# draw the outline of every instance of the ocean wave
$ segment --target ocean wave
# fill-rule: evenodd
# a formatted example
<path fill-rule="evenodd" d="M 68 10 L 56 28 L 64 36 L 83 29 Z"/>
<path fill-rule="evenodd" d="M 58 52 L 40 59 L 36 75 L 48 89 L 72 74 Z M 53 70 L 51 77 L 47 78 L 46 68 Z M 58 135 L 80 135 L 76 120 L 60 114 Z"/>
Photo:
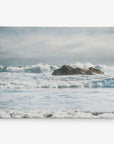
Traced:
<path fill-rule="evenodd" d="M 38 76 L 34 74 L 28 75 L 27 74 L 23 76 L 24 75 L 17 74 L 13 74 L 13 76 L 11 75 L 9 75 L 10 78 L 8 78 L 8 75 L 6 77 L 1 76 L 0 79 L 0 89 L 30 89 L 47 88 L 54 88 L 58 89 L 65 88 L 114 88 L 114 78 L 101 77 L 96 75 L 94 76 L 74 76 L 76 77 L 70 76 L 69 77 L 65 76 L 56 77 L 46 74 L 48 75 L 42 75 L 42 74 Z"/>
<path fill-rule="evenodd" d="M 28 73 L 41 73 L 48 72 L 52 72 L 56 69 L 60 68 L 62 65 L 60 66 L 55 65 L 51 65 L 45 64 L 47 65 L 40 64 L 36 64 L 38 65 L 24 66 L 2 66 L 1 64 L 0 68 L 0 72 L 10 72 L 19 73 L 23 72 Z M 93 67 L 101 70 L 104 71 L 105 74 L 114 74 L 114 66 L 104 65 L 99 64 L 95 65 L 91 63 L 82 63 L 78 62 L 73 64 L 68 64 L 75 68 L 77 67 L 87 69 L 90 67 Z"/>
<path fill-rule="evenodd" d="M 70 65 L 73 67 L 77 67 L 87 69 L 90 67 L 94 67 L 94 68 L 102 70 L 105 74 L 114 74 L 114 66 L 101 64 L 97 64 L 95 65 L 91 63 L 82 63 L 78 62 Z"/>
<path fill-rule="evenodd" d="M 58 66 L 54 65 L 50 65 L 36 64 L 38 65 L 24 66 L 16 66 L 18 67 L 10 66 L 0 66 L 0 72 L 9 72 L 20 73 L 22 72 L 25 73 L 23 72 L 28 73 L 40 73 L 53 71 L 53 70 L 58 68 Z"/>
<path fill-rule="evenodd" d="M 113 119 L 114 117 L 114 112 L 98 112 L 82 111 L 71 110 L 69 111 L 47 111 L 49 110 L 45 111 L 46 110 L 42 111 L 43 110 L 39 111 L 0 111 L 0 118 L 3 119 L 17 119 L 24 118 L 22 119 L 27 118 L 29 119 L 34 118 L 38 118 L 36 119 L 41 118 L 83 118 L 98 119 L 107 119 L 105 118 L 109 119 Z"/>
<path fill-rule="evenodd" d="M 114 88 L 114 68 L 113 66 L 101 65 L 93 65 L 90 63 L 76 63 L 70 65 L 74 67 L 88 68 L 92 66 L 93 67 L 101 69 L 106 74 L 102 75 L 76 75 L 58 76 L 53 76 L 52 73 L 54 70 L 59 68 L 61 66 L 51 65 L 47 65 L 39 64 L 30 66 L 26 66 L 20 67 L 22 66 L 16 67 L 8 66 L 0 66 L 0 89 L 28 89 L 47 88 L 90 88 L 110 88 Z"/>

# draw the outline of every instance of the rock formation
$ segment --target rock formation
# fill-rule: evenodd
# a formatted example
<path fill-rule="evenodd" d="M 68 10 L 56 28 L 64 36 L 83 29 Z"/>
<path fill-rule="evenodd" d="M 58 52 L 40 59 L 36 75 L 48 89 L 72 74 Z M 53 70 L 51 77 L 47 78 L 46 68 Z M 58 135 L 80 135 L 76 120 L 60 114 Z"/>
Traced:
<path fill-rule="evenodd" d="M 91 67 L 88 69 L 74 68 L 70 67 L 72 66 L 67 65 L 63 65 L 60 69 L 55 70 L 52 74 L 53 75 L 79 75 L 77 74 L 82 75 L 88 75 L 99 74 L 103 74 L 105 73 L 100 70 L 92 67 Z"/>

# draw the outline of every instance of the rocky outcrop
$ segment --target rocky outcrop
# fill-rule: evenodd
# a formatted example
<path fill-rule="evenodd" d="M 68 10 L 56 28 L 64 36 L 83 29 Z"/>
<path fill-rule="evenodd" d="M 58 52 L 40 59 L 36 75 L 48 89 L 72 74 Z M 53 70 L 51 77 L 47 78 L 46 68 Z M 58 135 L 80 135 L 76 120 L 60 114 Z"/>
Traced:
<path fill-rule="evenodd" d="M 52 74 L 53 75 L 76 75 L 80 74 L 81 75 L 88 75 L 99 74 L 103 74 L 105 73 L 101 71 L 101 70 L 93 68 L 94 67 L 90 67 L 89 69 L 73 68 L 72 67 L 68 65 L 64 65 L 59 69 L 55 70 Z"/>

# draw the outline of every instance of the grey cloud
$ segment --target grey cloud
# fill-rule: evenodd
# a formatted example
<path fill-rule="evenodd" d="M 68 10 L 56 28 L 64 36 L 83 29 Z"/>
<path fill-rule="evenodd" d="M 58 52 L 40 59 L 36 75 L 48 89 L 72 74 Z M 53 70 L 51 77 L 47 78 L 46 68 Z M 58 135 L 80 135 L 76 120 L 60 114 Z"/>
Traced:
<path fill-rule="evenodd" d="M 12 28 L 5 27 L 7 28 L 0 28 L 0 59 L 3 64 L 3 58 L 5 62 L 5 58 L 6 59 L 10 61 L 10 59 L 15 59 L 19 64 L 19 59 L 23 60 L 23 64 L 24 63 L 26 58 L 28 60 L 28 64 L 31 59 L 35 62 L 35 60 L 46 61 L 47 63 L 47 60 L 54 61 L 58 59 L 58 60 L 63 61 L 67 61 L 71 59 L 75 61 L 93 61 L 99 62 L 99 60 L 105 63 L 107 62 L 111 64 L 114 59 L 114 28 L 28 28 L 30 27 L 24 28 L 16 28 L 10 27 Z"/>

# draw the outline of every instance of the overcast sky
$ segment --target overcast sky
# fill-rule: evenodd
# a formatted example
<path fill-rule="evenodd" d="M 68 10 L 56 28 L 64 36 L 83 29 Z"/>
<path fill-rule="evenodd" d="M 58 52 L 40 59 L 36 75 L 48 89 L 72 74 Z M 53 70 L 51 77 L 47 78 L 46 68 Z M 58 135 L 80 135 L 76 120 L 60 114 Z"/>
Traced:
<path fill-rule="evenodd" d="M 114 64 L 114 28 L 64 28 L 38 27 L 0 27 L 0 65 L 24 65 L 28 64 L 47 63 L 54 64 L 59 63 L 63 64 L 79 62 L 89 62 L 99 64 L 99 63 L 106 64 Z"/>

